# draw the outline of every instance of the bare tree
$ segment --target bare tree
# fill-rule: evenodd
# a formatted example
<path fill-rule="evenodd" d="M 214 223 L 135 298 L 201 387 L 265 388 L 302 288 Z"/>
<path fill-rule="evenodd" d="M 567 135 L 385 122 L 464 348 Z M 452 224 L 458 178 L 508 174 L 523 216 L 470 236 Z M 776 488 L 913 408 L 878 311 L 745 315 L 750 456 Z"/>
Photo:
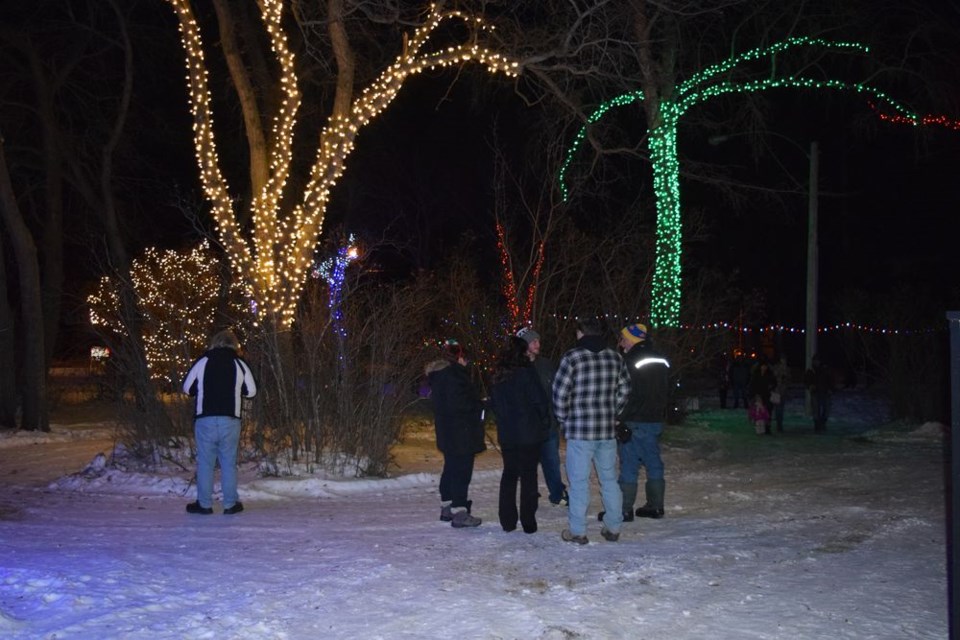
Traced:
<path fill-rule="evenodd" d="M 46 402 L 46 375 L 40 271 L 37 249 L 32 234 L 26 224 L 16 198 L 7 165 L 2 136 L 0 131 L 0 215 L 11 241 L 16 259 L 20 291 L 21 319 L 23 327 L 23 384 L 21 429 L 49 431 L 49 418 Z"/>
<path fill-rule="evenodd" d="M 17 348 L 16 347 L 15 331 L 16 323 L 13 311 L 10 305 L 7 289 L 6 267 L 4 255 L 3 243 L 0 241 L 0 429 L 13 429 L 17 428 L 16 413 L 18 402 L 17 379 L 15 373 Z"/>

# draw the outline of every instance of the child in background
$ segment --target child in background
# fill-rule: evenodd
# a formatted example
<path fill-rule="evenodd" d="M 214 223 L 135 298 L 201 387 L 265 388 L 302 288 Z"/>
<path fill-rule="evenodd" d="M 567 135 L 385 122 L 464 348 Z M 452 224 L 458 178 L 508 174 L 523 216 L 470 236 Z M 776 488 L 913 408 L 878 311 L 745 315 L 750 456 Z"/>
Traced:
<path fill-rule="evenodd" d="M 766 407 L 761 396 L 756 394 L 752 405 L 748 411 L 749 420 L 754 424 L 757 435 L 762 435 L 768 433 L 767 428 L 770 422 L 770 412 Z"/>

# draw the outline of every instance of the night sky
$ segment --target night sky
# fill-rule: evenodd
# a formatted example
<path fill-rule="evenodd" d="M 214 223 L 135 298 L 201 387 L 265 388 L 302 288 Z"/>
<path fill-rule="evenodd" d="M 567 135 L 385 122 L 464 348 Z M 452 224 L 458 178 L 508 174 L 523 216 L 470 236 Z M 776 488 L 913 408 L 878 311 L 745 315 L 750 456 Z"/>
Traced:
<path fill-rule="evenodd" d="M 960 236 L 960 185 L 954 177 L 960 172 L 960 132 L 938 127 L 917 128 L 883 122 L 858 98 L 818 105 L 817 95 L 781 95 L 777 100 L 790 107 L 785 118 L 770 117 L 770 132 L 759 151 L 751 147 L 748 136 L 732 136 L 717 146 L 690 143 L 691 152 L 697 159 L 729 171 L 730 177 L 740 184 L 738 205 L 727 202 L 713 190 L 694 183 L 688 191 L 687 206 L 704 206 L 716 224 L 716 242 L 692 249 L 699 259 L 716 264 L 731 274 L 739 270 L 741 285 L 747 290 L 756 287 L 768 291 L 769 321 L 800 325 L 804 319 L 810 142 L 816 141 L 819 148 L 819 223 L 821 324 L 847 321 L 839 307 L 845 293 L 860 291 L 875 297 L 920 287 L 957 289 L 949 261 L 955 239 Z M 803 120 L 789 117 L 796 109 L 805 110 Z"/>
<path fill-rule="evenodd" d="M 682 199 L 686 210 L 703 210 L 710 225 L 710 240 L 688 247 L 683 263 L 689 268 L 717 268 L 728 274 L 731 287 L 766 291 L 766 322 L 800 325 L 804 318 L 807 159 L 803 152 L 814 138 L 820 143 L 821 323 L 843 321 L 836 300 L 844 291 L 857 290 L 876 297 L 911 290 L 922 284 L 946 292 L 954 287 L 950 258 L 960 231 L 958 172 L 960 168 L 960 131 L 932 127 L 925 131 L 881 122 L 861 99 L 820 100 L 816 95 L 783 92 L 770 98 L 768 149 L 758 152 L 722 122 L 680 126 L 679 144 L 684 170 Z M 468 69 L 457 80 L 454 73 L 426 74 L 407 83 L 389 110 L 361 132 L 327 214 L 325 229 L 341 228 L 399 246 L 381 255 L 387 267 L 400 271 L 439 265 L 465 233 L 476 237 L 477 258 L 489 266 L 495 258 L 493 160 L 494 131 L 509 145 L 535 141 L 543 133 L 529 124 L 531 111 L 512 92 L 511 81 Z M 121 167 L 128 197 L 150 223 L 132 236 L 141 245 L 182 246 L 198 239 L 194 222 L 183 217 L 181 203 L 200 201 L 180 47 L 172 15 L 156 12 L 160 22 L 150 27 L 153 40 L 138 80 L 127 145 L 143 149 L 143 164 Z M 631 164 L 636 183 L 623 185 L 625 193 L 636 191 L 646 212 L 653 212 L 648 163 L 636 157 L 611 161 Z M 243 139 L 228 134 L 238 114 L 230 109 L 218 111 L 219 139 L 228 158 Z M 743 185 L 735 189 L 736 203 L 702 179 L 702 169 Z M 226 168 L 232 184 L 243 184 L 242 171 Z M 78 235 L 84 242 L 73 250 L 89 254 L 89 235 Z M 726 134 L 728 141 L 711 146 L 709 137 Z M 916 98 L 909 103 L 921 113 L 930 111 Z M 960 304 L 954 291 L 942 305 Z M 88 276 L 89 269 L 71 271 L 71 275 Z M 574 203 L 569 213 L 583 216 Z M 619 117 L 641 118 L 637 111 Z M 314 140 L 313 130 L 300 134 Z M 525 160 L 516 156 L 518 170 Z"/>
<path fill-rule="evenodd" d="M 816 95 L 793 96 L 785 92 L 776 99 L 786 105 L 784 118 L 770 117 L 770 134 L 762 151 L 751 149 L 748 137 L 731 135 L 723 144 L 710 145 L 707 139 L 722 127 L 680 127 L 679 148 L 692 173 L 682 178 L 684 210 L 702 209 L 710 226 L 708 241 L 689 245 L 683 263 L 690 268 L 717 268 L 728 274 L 730 284 L 748 292 L 758 288 L 766 293 L 766 322 L 803 326 L 805 305 L 808 156 L 810 140 L 818 141 L 820 157 L 819 192 L 821 323 L 844 322 L 838 300 L 851 290 L 877 297 L 920 286 L 938 287 L 945 292 L 956 287 L 948 263 L 953 244 L 960 235 L 960 184 L 952 178 L 960 173 L 960 131 L 931 127 L 925 130 L 882 122 L 861 99 L 835 100 L 818 109 Z M 408 86 L 391 111 L 363 132 L 328 221 L 335 224 L 344 214 L 349 228 L 375 234 L 386 228 L 391 239 L 413 245 L 422 266 L 434 265 L 464 232 L 476 235 L 494 258 L 492 153 L 489 148 L 495 126 L 503 137 L 503 118 L 524 107 L 499 94 L 500 121 L 471 100 L 469 89 L 447 92 L 447 84 L 441 79 Z M 618 162 L 631 164 L 637 183 L 626 185 L 623 191 L 637 194 L 646 213 L 653 215 L 649 162 L 632 157 Z M 703 182 L 697 171 L 705 169 L 738 184 L 731 199 L 724 190 Z M 800 108 L 807 114 L 801 123 L 789 117 L 789 112 Z M 516 136 L 537 137 L 537 130 L 513 131 Z M 581 204 L 574 200 L 569 213 L 581 216 Z"/>

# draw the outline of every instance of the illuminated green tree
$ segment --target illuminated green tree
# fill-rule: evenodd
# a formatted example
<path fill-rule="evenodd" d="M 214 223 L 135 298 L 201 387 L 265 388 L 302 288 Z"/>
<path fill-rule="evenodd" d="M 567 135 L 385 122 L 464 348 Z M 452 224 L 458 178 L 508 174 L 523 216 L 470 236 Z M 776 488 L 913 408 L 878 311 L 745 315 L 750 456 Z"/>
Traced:
<path fill-rule="evenodd" d="M 882 91 L 867 84 L 809 77 L 800 73 L 779 75 L 775 72 L 762 79 L 733 80 L 731 73 L 754 61 L 773 58 L 790 50 L 803 47 L 820 49 L 830 52 L 842 51 L 868 53 L 867 46 L 854 42 L 839 42 L 816 38 L 796 37 L 765 47 L 760 47 L 732 57 L 699 71 L 667 93 L 661 95 L 646 88 L 624 93 L 602 104 L 594 110 L 571 144 L 560 170 L 559 180 L 564 201 L 568 200 L 570 195 L 567 179 L 572 160 L 587 137 L 589 127 L 598 122 L 612 109 L 641 101 L 656 101 L 655 105 L 648 105 L 648 135 L 647 144 L 652 167 L 657 219 L 655 262 L 650 319 L 653 326 L 677 327 L 680 322 L 682 282 L 681 258 L 682 228 L 680 188 L 680 165 L 677 154 L 677 132 L 680 121 L 692 108 L 712 98 L 732 94 L 743 94 L 784 88 L 805 89 L 823 89 L 852 92 L 887 106 L 900 117 L 914 124 L 921 124 L 921 117 Z"/>

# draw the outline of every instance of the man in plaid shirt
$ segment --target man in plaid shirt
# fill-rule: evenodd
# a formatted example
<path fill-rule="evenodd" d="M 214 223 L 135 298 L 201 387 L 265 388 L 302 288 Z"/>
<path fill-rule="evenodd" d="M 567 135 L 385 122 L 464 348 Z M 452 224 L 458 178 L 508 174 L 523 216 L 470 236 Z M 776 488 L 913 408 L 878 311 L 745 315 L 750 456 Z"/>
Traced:
<path fill-rule="evenodd" d="M 606 513 L 601 534 L 608 541 L 617 541 L 622 521 L 621 503 L 622 497 L 617 474 L 616 416 L 625 406 L 630 389 L 630 378 L 621 356 L 604 342 L 602 325 L 595 317 L 578 320 L 577 344 L 562 356 L 552 387 L 554 411 L 567 439 L 566 464 L 569 487 L 568 528 L 561 533 L 565 541 L 586 544 L 586 516 L 590 500 L 589 481 L 591 463 L 596 470 L 601 489 L 601 495 Z"/>

